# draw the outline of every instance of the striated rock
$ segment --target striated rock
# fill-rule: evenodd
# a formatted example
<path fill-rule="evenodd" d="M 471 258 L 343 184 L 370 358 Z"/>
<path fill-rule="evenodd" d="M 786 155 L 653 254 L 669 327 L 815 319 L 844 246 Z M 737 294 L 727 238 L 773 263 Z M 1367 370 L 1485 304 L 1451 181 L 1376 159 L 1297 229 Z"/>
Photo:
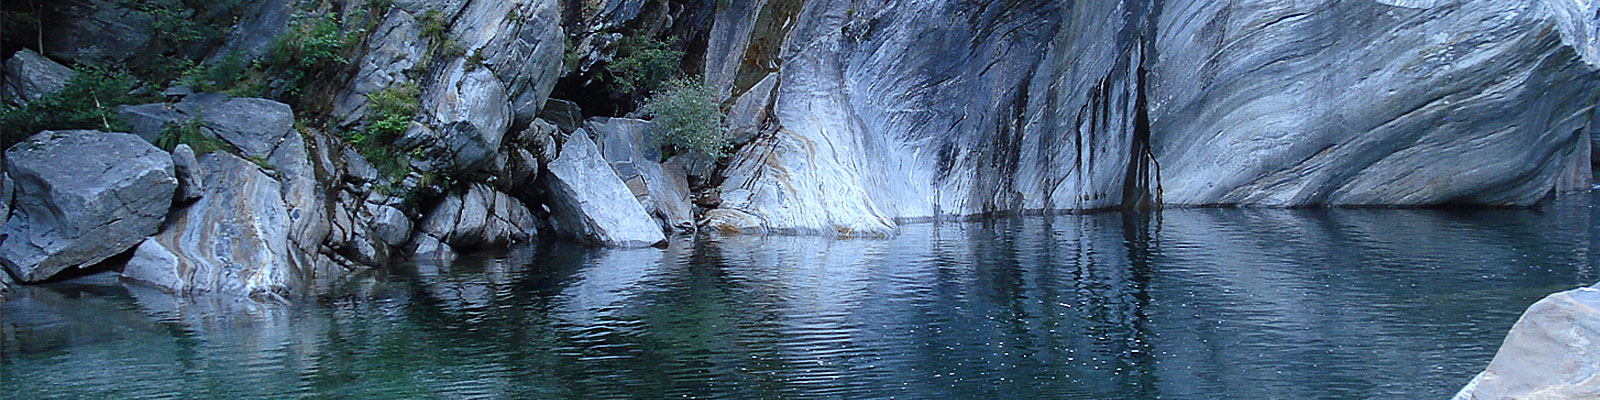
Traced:
<path fill-rule="evenodd" d="M 178 182 L 178 186 L 175 201 L 179 203 L 183 203 L 197 199 L 202 196 L 204 189 L 204 182 L 203 177 L 199 170 L 198 160 L 192 149 L 187 144 L 178 144 L 172 152 L 172 158 L 174 169 L 174 174 Z"/>
<path fill-rule="evenodd" d="M 567 139 L 557 159 L 549 164 L 545 182 L 553 224 L 558 232 L 579 239 L 610 246 L 627 247 L 641 247 L 654 245 L 665 240 L 663 232 L 613 170 L 585 131 L 580 130 Z"/>
<path fill-rule="evenodd" d="M 893 234 L 901 221 L 1045 210 L 1085 210 L 1166 204 L 1327 205 L 1532 204 L 1556 189 L 1577 186 L 1574 149 L 1600 95 L 1594 48 L 1595 5 L 1571 2 L 1365 3 L 1253 1 L 1218 4 L 1209 1 L 1161 2 L 949 1 L 937 0 L 867 6 L 845 1 L 752 1 L 720 6 L 706 54 L 707 83 L 733 102 L 728 122 L 745 142 L 721 172 L 722 206 L 756 218 L 768 231 L 856 236 Z"/>
<path fill-rule="evenodd" d="M 656 218 L 665 230 L 692 231 L 694 214 L 689 199 L 689 190 L 686 176 L 681 166 L 675 163 L 663 164 L 659 162 L 660 156 L 659 146 L 651 145 L 645 135 L 654 125 L 649 121 L 621 118 L 593 118 L 585 124 L 587 132 L 591 133 L 604 157 L 650 215 Z"/>
<path fill-rule="evenodd" d="M 38 282 L 49 278 L 65 269 L 92 265 L 129 249 L 159 228 L 171 203 L 177 186 L 171 156 L 133 135 L 92 131 L 46 131 L 5 151 L 6 172 L 16 185 L 13 214 L 0 230 L 0 261 L 15 277 L 24 282 Z"/>
<path fill-rule="evenodd" d="M 430 148 L 429 154 L 436 155 L 441 167 L 461 173 L 469 173 L 481 169 L 492 160 L 512 122 L 512 117 L 507 88 L 490 70 L 466 66 L 463 61 L 458 61 L 446 69 L 442 84 L 429 87 L 423 94 L 423 107 L 429 118 L 429 124 L 438 129 L 426 131 L 427 144 Z M 415 136 L 408 132 L 406 136 Z"/>
<path fill-rule="evenodd" d="M 509 244 L 530 242 L 537 233 L 534 220 L 530 211 L 519 201 L 507 194 L 496 191 L 484 184 L 471 184 L 465 190 L 451 193 L 437 206 L 428 215 L 421 223 L 418 236 L 429 236 L 457 250 L 482 249 L 503 247 Z"/>
<path fill-rule="evenodd" d="M 411 78 L 406 75 L 407 71 L 417 68 L 426 60 L 429 43 L 426 38 L 422 38 L 420 29 L 414 15 L 396 6 L 383 19 L 373 33 L 362 56 L 356 61 L 357 73 L 351 80 L 346 90 L 334 101 L 332 113 L 346 125 L 355 124 L 364 115 L 369 96 L 390 87 L 411 82 Z"/>
<path fill-rule="evenodd" d="M 282 185 L 268 176 L 255 164 L 228 153 L 216 152 L 201 157 L 200 162 L 207 185 L 202 198 L 185 208 L 176 210 L 152 241 L 159 249 L 147 249 L 152 255 L 144 258 L 158 262 L 144 263 L 123 274 L 127 279 L 154 283 L 176 294 L 193 295 L 209 293 L 248 298 L 258 301 L 282 301 L 290 295 L 307 273 L 296 264 L 290 239 L 291 223 L 282 192 Z M 167 264 L 160 255 L 161 248 L 174 255 L 177 263 Z"/>
<path fill-rule="evenodd" d="M 0 86 L 0 98 L 3 98 L 5 103 L 13 105 L 21 105 L 66 88 L 77 73 L 70 68 L 57 63 L 29 49 L 22 49 L 14 53 L 4 63 L 4 84 Z"/>
<path fill-rule="evenodd" d="M 1515 324 L 1487 369 L 1476 377 L 1453 398 L 1457 400 L 1524 399 L 1587 399 L 1600 398 L 1600 349 L 1594 346 L 1600 340 L 1600 288 L 1581 288 L 1551 295 L 1532 305 Z"/>

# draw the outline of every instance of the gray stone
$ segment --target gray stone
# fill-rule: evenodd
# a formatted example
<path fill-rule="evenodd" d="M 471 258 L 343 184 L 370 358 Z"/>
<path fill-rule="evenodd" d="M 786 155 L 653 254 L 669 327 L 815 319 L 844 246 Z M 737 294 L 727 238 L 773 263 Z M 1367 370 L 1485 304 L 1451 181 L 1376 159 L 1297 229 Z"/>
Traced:
<path fill-rule="evenodd" d="M 10 178 L 9 174 L 0 173 L 0 221 L 4 221 L 10 219 L 15 192 L 15 182 Z"/>
<path fill-rule="evenodd" d="M 694 227 L 693 209 L 689 199 L 689 190 L 686 175 L 680 164 L 663 164 L 657 161 L 661 158 L 659 147 L 646 137 L 646 133 L 654 126 L 653 122 L 621 118 L 593 118 L 585 126 L 595 139 L 603 155 L 630 190 L 651 215 L 655 217 L 666 230 L 692 231 Z"/>
<path fill-rule="evenodd" d="M 385 89 L 412 82 L 406 71 L 420 67 L 428 56 L 426 52 L 430 44 L 422 35 L 414 15 L 397 7 L 392 9 L 374 31 L 361 57 L 356 61 L 357 71 L 346 89 L 333 103 L 333 115 L 342 120 L 344 125 L 354 125 L 364 114 L 369 95 L 377 93 Z"/>
<path fill-rule="evenodd" d="M 496 191 L 485 184 L 471 184 L 465 190 L 451 193 L 431 211 L 421 224 L 419 236 L 431 236 L 459 250 L 498 248 L 515 243 L 528 243 L 537 233 L 531 212 L 521 202 L 506 194 Z"/>
<path fill-rule="evenodd" d="M 468 68 L 461 60 L 448 67 L 443 84 L 428 87 L 423 96 L 423 107 L 430 119 L 430 125 L 437 128 L 431 137 L 429 154 L 435 155 L 442 166 L 460 173 L 474 172 L 486 166 L 494 157 L 512 121 L 512 117 L 507 89 L 491 71 L 483 68 Z"/>
<path fill-rule="evenodd" d="M 126 263 L 121 274 L 124 279 L 140 282 L 154 286 L 166 292 L 173 293 L 181 291 L 185 285 L 182 277 L 178 257 L 156 240 L 152 238 L 147 239 L 137 246 L 131 259 Z"/>
<path fill-rule="evenodd" d="M 358 184 L 376 181 L 379 177 L 379 171 L 361 155 L 353 149 L 348 147 L 343 147 L 342 154 L 345 165 L 345 170 L 344 179 L 349 182 Z"/>
<path fill-rule="evenodd" d="M 21 105 L 48 94 L 54 93 L 66 88 L 77 73 L 70 68 L 59 64 L 29 49 L 21 49 L 4 62 L 4 85 L 0 87 L 0 97 L 3 97 L 5 102 L 14 105 Z"/>
<path fill-rule="evenodd" d="M 205 172 L 206 189 L 203 198 L 183 209 L 177 210 L 153 239 L 177 257 L 178 284 L 168 290 L 181 295 L 217 294 L 266 302 L 285 301 L 310 272 L 301 268 L 292 252 L 297 251 L 290 239 L 291 222 L 280 183 L 268 176 L 255 164 L 228 153 L 216 152 L 201 157 L 200 163 Z"/>
<path fill-rule="evenodd" d="M 549 99 L 539 114 L 540 119 L 548 121 L 558 127 L 562 132 L 570 134 L 580 128 L 584 122 L 580 106 L 573 102 L 559 99 Z"/>
<path fill-rule="evenodd" d="M 124 7 L 112 0 L 86 0 L 71 3 L 57 22 L 45 26 L 42 37 L 44 52 L 52 58 L 92 65 L 112 65 L 150 53 L 155 23 L 153 16 Z"/>
<path fill-rule="evenodd" d="M 122 106 L 117 109 L 118 116 L 131 126 L 130 132 L 149 142 L 153 143 L 157 141 L 162 131 L 170 125 L 176 126 L 189 122 L 191 118 L 166 103 L 152 103 L 140 105 Z"/>
<path fill-rule="evenodd" d="M 202 123 L 202 130 L 238 148 L 243 156 L 253 158 L 267 158 L 294 130 L 294 113 L 288 105 L 268 99 L 250 98 L 235 98 L 224 94 L 202 93 L 186 97 L 175 106 L 181 113 L 191 118 L 198 118 Z"/>
<path fill-rule="evenodd" d="M 47 279 L 68 268 L 88 266 L 127 250 L 158 230 L 172 203 L 177 184 L 170 155 L 133 135 L 92 131 L 46 131 L 6 151 L 6 171 L 16 185 L 13 215 L 0 229 L 0 261 L 22 282 L 36 282 Z"/>
<path fill-rule="evenodd" d="M 175 176 L 178 182 L 178 188 L 174 200 L 178 202 L 183 203 L 197 199 L 203 195 L 204 187 L 203 176 L 200 172 L 197 158 L 191 148 L 186 144 L 179 144 L 173 149 L 172 156 Z"/>
<path fill-rule="evenodd" d="M 547 189 L 554 228 L 559 232 L 572 237 L 609 246 L 626 247 L 641 247 L 654 245 L 665 240 L 662 229 L 657 225 L 606 161 L 586 132 L 580 130 L 569 138 L 561 150 L 559 158 L 547 166 Z"/>
<path fill-rule="evenodd" d="M 1600 342 L 1600 288 L 1581 288 L 1551 295 L 1530 306 L 1513 327 L 1489 366 L 1455 396 L 1455 400 L 1526 399 L 1600 399 L 1600 349 L 1594 345 Z"/>
<path fill-rule="evenodd" d="M 405 243 L 410 238 L 413 224 L 400 209 L 387 205 L 368 203 L 366 206 L 372 216 L 370 224 L 372 233 L 382 242 L 391 246 L 398 246 Z"/>

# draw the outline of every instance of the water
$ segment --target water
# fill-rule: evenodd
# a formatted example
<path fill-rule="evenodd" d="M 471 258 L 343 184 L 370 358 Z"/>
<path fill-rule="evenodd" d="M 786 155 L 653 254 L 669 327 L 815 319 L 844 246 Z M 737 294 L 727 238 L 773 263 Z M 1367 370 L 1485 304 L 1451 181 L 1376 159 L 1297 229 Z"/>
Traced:
<path fill-rule="evenodd" d="M 788 237 L 679 241 L 666 250 L 598 251 L 554 245 L 446 266 L 406 265 L 387 275 L 353 279 L 323 304 L 266 310 L 223 301 L 185 303 L 136 287 L 124 288 L 105 276 L 24 290 L 20 299 L 0 305 L 0 397 L 23 399 L 74 398 L 846 398 L 964 399 L 971 398 L 1085 398 L 1398 399 L 1447 398 L 1486 364 L 1521 310 L 1546 294 L 1600 281 L 1595 265 L 1595 225 L 1590 196 L 1576 196 L 1537 210 L 1168 210 L 1151 219 L 1114 213 L 909 226 L 893 240 L 835 240 Z"/>

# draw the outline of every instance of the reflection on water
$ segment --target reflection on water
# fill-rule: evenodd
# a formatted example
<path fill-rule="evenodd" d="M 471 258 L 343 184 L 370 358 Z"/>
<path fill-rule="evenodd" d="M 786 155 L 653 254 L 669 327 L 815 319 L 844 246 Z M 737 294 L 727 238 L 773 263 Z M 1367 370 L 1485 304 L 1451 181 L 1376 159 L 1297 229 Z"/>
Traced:
<path fill-rule="evenodd" d="M 1600 280 L 1595 267 L 1592 199 L 1580 195 L 1538 210 L 1303 210 L 1181 209 L 1150 216 L 1111 214 L 1022 218 L 981 223 L 912 225 L 892 240 L 834 240 L 802 237 L 732 238 L 694 243 L 682 239 L 666 249 L 597 251 L 558 244 L 447 265 L 405 265 L 387 277 L 368 279 L 320 305 L 278 309 L 224 301 L 184 302 L 104 277 L 25 289 L 16 300 L 0 305 L 0 392 L 9 398 L 410 397 L 596 398 L 1445 398 L 1485 365 L 1519 312 L 1543 295 Z"/>

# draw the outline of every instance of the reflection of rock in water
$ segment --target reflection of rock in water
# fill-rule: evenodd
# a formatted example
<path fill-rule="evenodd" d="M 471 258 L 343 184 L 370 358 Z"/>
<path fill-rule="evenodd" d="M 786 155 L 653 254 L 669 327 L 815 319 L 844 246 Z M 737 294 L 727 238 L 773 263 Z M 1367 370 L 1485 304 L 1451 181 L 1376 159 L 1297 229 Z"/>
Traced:
<path fill-rule="evenodd" d="M 488 309 L 494 302 L 512 297 L 512 288 L 520 277 L 529 269 L 534 249 L 520 246 L 509 253 L 497 256 L 482 255 L 455 257 L 444 260 L 418 260 L 415 266 L 417 284 L 421 286 L 428 295 L 439 302 L 440 307 L 450 312 L 477 315 Z"/>

